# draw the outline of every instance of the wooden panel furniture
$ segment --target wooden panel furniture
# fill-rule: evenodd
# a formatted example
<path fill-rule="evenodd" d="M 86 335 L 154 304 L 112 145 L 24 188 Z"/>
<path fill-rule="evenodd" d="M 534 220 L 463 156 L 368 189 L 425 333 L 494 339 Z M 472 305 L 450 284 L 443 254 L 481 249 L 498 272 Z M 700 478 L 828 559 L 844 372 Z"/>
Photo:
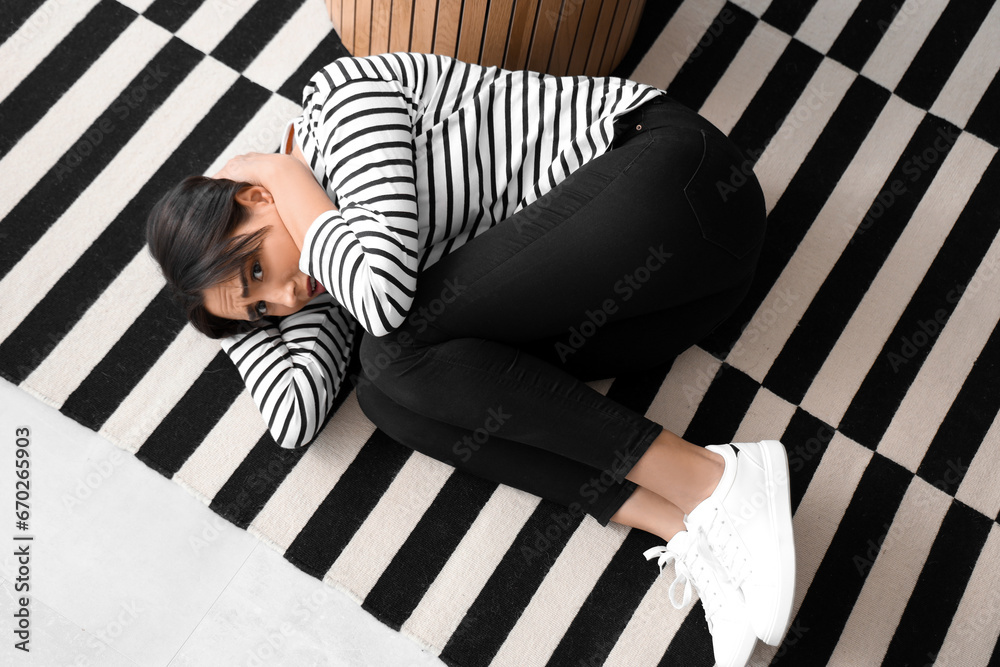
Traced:
<path fill-rule="evenodd" d="M 607 76 L 623 58 L 634 37 L 646 0 L 325 0 L 333 24 L 346 48 L 352 55 L 361 56 L 397 51 L 411 51 L 455 56 L 462 60 L 509 69 L 527 69 L 559 75 Z"/>

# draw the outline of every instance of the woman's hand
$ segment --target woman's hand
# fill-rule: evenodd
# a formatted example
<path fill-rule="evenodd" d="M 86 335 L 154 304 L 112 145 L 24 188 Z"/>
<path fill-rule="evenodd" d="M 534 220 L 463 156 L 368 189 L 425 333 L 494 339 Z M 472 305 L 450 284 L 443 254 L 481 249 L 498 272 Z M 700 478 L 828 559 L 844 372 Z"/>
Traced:
<path fill-rule="evenodd" d="M 285 156 L 270 153 L 249 153 L 232 157 L 212 178 L 219 179 L 223 178 L 238 182 L 246 182 L 267 187 L 267 181 L 271 179 L 276 162 Z"/>

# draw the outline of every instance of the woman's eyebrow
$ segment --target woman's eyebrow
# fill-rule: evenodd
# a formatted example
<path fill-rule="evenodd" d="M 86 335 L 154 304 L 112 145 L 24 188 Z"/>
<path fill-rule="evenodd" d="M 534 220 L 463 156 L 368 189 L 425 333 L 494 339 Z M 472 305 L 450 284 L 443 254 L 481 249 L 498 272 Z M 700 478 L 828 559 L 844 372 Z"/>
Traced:
<path fill-rule="evenodd" d="M 249 291 L 248 282 L 246 276 L 246 265 L 240 267 L 239 276 L 242 289 L 241 293 L 243 298 L 249 298 Z M 247 317 L 249 321 L 255 321 L 260 319 L 260 315 L 256 310 L 253 303 L 246 306 Z"/>

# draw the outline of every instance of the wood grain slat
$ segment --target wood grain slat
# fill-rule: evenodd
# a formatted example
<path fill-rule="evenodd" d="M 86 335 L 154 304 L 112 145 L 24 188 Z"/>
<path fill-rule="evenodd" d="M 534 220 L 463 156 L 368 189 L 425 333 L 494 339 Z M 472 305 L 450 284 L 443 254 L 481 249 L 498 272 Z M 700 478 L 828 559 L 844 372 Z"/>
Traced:
<path fill-rule="evenodd" d="M 413 14 L 413 20 L 411 42 L 409 50 L 420 53 L 432 53 L 434 48 L 435 25 L 437 16 L 438 0 L 415 0 Z"/>
<path fill-rule="evenodd" d="M 560 20 L 563 0 L 542 0 L 535 20 L 534 33 L 531 43 L 531 48 L 527 66 L 530 70 L 543 72 L 547 71 L 553 48 L 556 29 Z"/>
<path fill-rule="evenodd" d="M 583 2 L 580 23 L 577 33 L 578 37 L 575 43 L 570 58 L 569 72 L 575 75 L 587 73 L 586 67 L 592 44 L 594 31 L 598 20 L 602 2 Z"/>
<path fill-rule="evenodd" d="M 411 50 L 410 45 L 412 40 L 411 29 L 413 6 L 413 0 L 392 0 L 392 8 L 390 28 L 389 51 L 394 52 Z"/>
<path fill-rule="evenodd" d="M 457 56 L 459 60 L 476 63 L 480 62 L 480 58 L 482 49 L 487 6 L 487 0 L 465 0 L 459 39 Z"/>
<path fill-rule="evenodd" d="M 547 70 L 550 73 L 557 75 L 566 75 L 570 73 L 569 68 L 574 45 L 576 41 L 581 18 L 583 0 L 566 0 L 563 6 L 563 14 L 559 23 L 554 40 L 554 46 Z"/>
<path fill-rule="evenodd" d="M 392 14 L 392 0 L 373 0 L 372 7 L 370 54 L 386 53 L 389 49 L 390 26 Z"/>
<path fill-rule="evenodd" d="M 621 34 L 618 48 L 615 55 L 613 67 L 618 65 L 624 58 L 627 53 L 630 46 L 636 29 L 638 25 L 638 20 L 645 5 L 645 0 L 631 0 L 626 18 L 624 27 Z"/>
<path fill-rule="evenodd" d="M 355 27 L 356 5 L 356 0 L 342 0 L 341 30 L 340 35 L 342 41 L 346 49 L 353 54 L 355 53 L 355 38 L 356 32 Z"/>
<path fill-rule="evenodd" d="M 462 6 L 462 0 L 439 0 L 433 53 L 453 57 L 457 56 L 457 50 L 459 26 L 459 22 Z"/>
<path fill-rule="evenodd" d="M 622 32 L 625 26 L 625 21 L 628 10 L 629 0 L 619 0 L 614 14 L 599 71 L 609 75 L 617 61 L 615 60 Z"/>
<path fill-rule="evenodd" d="M 590 72 L 597 76 L 605 74 L 600 68 L 612 21 L 617 4 L 611 0 L 605 0 L 602 5 L 601 12 L 596 26 L 595 26 L 593 39 L 585 67 L 585 71 Z"/>
<path fill-rule="evenodd" d="M 491 0 L 487 20 L 483 49 L 480 62 L 484 65 L 502 67 L 507 46 L 513 8 L 513 0 Z"/>
<path fill-rule="evenodd" d="M 361 57 L 388 52 L 408 51 L 446 55 L 470 62 L 516 70 L 527 69 L 559 75 L 608 75 L 626 55 L 638 27 L 646 0 L 325 0 L 328 14 L 344 45 L 353 55 Z"/>
<path fill-rule="evenodd" d="M 354 43 L 355 49 L 351 54 L 360 57 L 371 55 L 370 47 L 372 10 L 372 0 L 356 0 L 355 5 L 355 36 Z"/>
<path fill-rule="evenodd" d="M 504 68 L 515 70 L 525 69 L 527 65 L 533 27 L 538 6 L 538 0 L 516 0 Z"/>

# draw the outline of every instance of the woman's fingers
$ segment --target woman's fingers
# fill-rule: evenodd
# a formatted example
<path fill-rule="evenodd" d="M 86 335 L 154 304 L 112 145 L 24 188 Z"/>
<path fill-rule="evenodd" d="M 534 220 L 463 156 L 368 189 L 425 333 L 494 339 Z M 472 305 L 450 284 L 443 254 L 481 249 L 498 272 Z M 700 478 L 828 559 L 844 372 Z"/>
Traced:
<path fill-rule="evenodd" d="M 228 160 L 221 170 L 214 174 L 212 178 L 224 178 L 235 181 L 242 181 L 259 184 L 259 178 L 257 178 L 257 174 L 266 160 L 272 154 L 258 153 L 246 153 L 248 154 L 238 155 Z"/>

